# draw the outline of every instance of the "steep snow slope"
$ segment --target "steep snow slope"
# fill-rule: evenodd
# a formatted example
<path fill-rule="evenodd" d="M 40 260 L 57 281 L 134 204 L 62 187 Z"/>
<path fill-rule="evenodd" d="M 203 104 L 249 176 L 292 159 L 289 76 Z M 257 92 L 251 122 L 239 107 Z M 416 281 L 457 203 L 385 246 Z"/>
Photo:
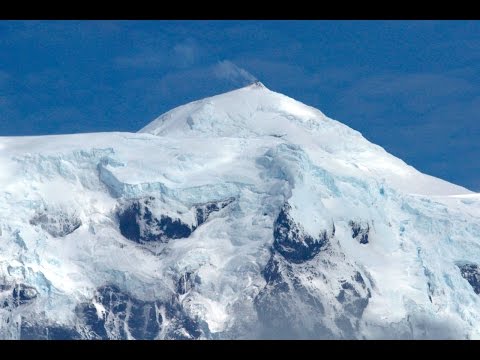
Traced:
<path fill-rule="evenodd" d="M 0 139 L 0 338 L 133 338 L 137 339 L 228 338 L 480 338 L 480 197 L 468 190 L 421 173 L 363 138 L 361 134 L 305 105 L 258 84 L 182 106 L 159 117 L 138 133 L 108 133 Z"/>

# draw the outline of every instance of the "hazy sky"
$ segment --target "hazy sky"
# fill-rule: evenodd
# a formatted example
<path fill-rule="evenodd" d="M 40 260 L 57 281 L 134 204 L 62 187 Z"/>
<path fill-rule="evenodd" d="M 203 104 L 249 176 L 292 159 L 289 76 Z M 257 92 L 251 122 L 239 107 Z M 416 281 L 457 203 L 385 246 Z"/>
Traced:
<path fill-rule="evenodd" d="M 322 110 L 325 114 L 362 132 L 364 136 L 422 171 L 480 191 L 480 21 L 388 21 L 144 21 L 125 22 L 75 21 L 32 22 L 0 21 L 0 135 L 24 135 L 104 131 L 136 131 L 162 113 L 177 105 L 242 86 L 256 77 L 272 90 L 283 93 Z"/>

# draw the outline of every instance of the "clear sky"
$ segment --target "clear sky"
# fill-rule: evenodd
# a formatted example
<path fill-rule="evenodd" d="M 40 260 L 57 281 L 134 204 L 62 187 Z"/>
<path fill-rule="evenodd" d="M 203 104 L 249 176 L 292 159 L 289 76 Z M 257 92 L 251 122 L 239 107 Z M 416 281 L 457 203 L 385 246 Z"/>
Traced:
<path fill-rule="evenodd" d="M 240 87 L 257 78 L 272 90 L 283 93 L 322 110 L 325 114 L 358 130 L 367 138 L 420 170 L 480 192 L 480 22 L 476 21 L 199 21 L 42 21 L 36 22 L 0 21 L 0 135 L 29 135 L 105 131 L 136 131 L 165 111 L 187 102 Z"/>

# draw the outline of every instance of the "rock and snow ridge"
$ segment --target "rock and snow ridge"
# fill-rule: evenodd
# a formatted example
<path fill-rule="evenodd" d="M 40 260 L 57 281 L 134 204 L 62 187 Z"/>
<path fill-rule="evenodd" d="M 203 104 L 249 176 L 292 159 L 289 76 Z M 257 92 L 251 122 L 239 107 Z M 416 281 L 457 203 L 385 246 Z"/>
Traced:
<path fill-rule="evenodd" d="M 267 89 L 261 83 L 178 107 L 157 118 L 138 133 L 106 133 L 29 137 L 0 137 L 0 339 L 102 339 L 359 338 L 480 338 L 480 197 L 466 189 L 421 173 L 362 137 L 360 133 L 295 100 Z"/>

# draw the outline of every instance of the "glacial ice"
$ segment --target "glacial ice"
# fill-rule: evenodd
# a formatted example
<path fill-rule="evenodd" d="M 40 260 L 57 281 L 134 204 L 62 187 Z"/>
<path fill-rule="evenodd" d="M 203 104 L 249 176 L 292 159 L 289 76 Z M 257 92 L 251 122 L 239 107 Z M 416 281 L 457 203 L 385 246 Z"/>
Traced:
<path fill-rule="evenodd" d="M 188 338 L 480 338 L 480 302 L 477 267 L 480 262 L 480 196 L 468 190 L 421 173 L 363 138 L 358 132 L 297 101 L 256 85 L 181 106 L 159 117 L 139 133 L 105 133 L 32 137 L 0 137 L 0 339 L 36 338 L 146 338 L 151 339 Z M 193 231 L 163 241 L 133 241 L 122 235 L 119 212 L 140 199 L 149 199 L 150 226 L 146 210 L 126 219 L 152 234 L 169 233 L 163 218 L 176 219 Z M 274 231 L 283 210 L 291 232 Z"/>

